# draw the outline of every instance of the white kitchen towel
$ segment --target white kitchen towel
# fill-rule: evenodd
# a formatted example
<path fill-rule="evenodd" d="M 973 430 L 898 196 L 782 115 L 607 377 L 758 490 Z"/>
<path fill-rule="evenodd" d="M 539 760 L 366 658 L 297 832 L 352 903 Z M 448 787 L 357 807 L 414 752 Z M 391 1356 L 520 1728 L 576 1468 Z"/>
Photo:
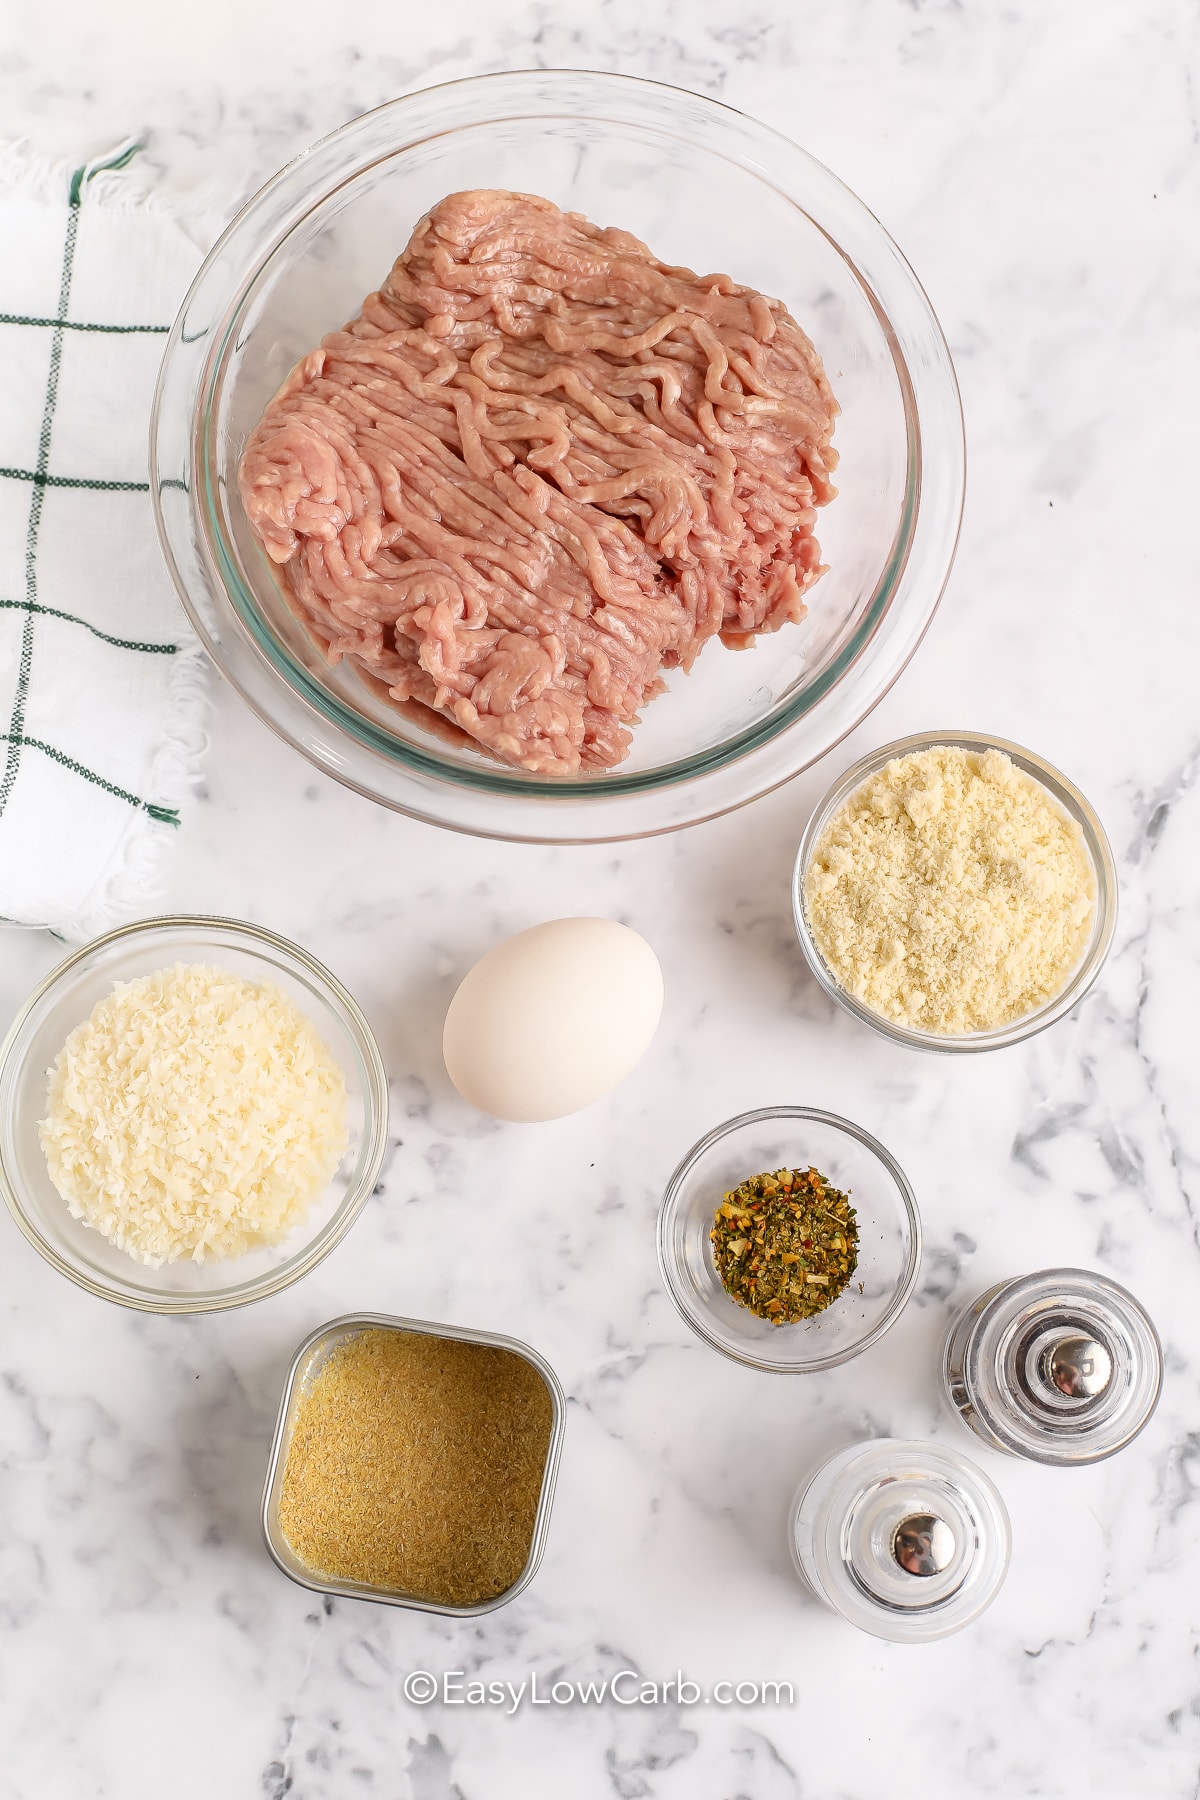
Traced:
<path fill-rule="evenodd" d="M 0 918 L 80 940 L 151 909 L 203 755 L 206 668 L 159 554 L 149 493 L 147 444 L 153 388 L 167 332 L 200 259 L 201 249 L 169 206 L 135 187 L 126 171 L 138 148 L 131 143 L 76 169 L 39 166 L 17 145 L 0 147 Z"/>

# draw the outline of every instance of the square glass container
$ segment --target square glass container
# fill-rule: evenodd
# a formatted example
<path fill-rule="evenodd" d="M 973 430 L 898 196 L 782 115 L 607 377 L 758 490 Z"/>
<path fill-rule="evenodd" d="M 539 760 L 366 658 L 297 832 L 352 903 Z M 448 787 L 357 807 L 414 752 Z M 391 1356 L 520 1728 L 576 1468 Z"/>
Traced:
<path fill-rule="evenodd" d="M 316 1329 L 298 1348 L 286 1380 L 268 1467 L 262 1510 L 262 1526 L 267 1549 L 278 1567 L 295 1582 L 312 1590 L 452 1616 L 471 1617 L 489 1612 L 514 1599 L 533 1579 L 543 1555 L 565 1424 L 565 1396 L 555 1373 L 540 1355 L 527 1345 L 500 1334 L 394 1316 L 364 1313 L 343 1316 Z M 506 1350 L 530 1364 L 544 1380 L 552 1405 L 552 1423 L 527 1561 L 516 1581 L 501 1593 L 467 1607 L 445 1604 L 400 1591 L 329 1576 L 314 1571 L 295 1554 L 282 1531 L 279 1514 L 284 1475 L 301 1404 L 316 1377 L 337 1347 L 367 1330 L 415 1333 Z"/>

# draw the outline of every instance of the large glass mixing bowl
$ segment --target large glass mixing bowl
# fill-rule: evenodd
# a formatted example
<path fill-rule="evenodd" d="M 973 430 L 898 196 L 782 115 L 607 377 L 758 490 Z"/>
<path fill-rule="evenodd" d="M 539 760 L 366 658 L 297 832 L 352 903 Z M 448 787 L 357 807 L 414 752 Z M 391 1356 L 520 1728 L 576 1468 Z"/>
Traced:
<path fill-rule="evenodd" d="M 834 745 L 879 701 L 914 651 L 940 598 L 953 557 L 962 506 L 964 457 L 961 409 L 949 352 L 925 294 L 902 256 L 871 213 L 823 166 L 775 132 L 710 99 L 657 84 L 602 73 L 542 71 L 477 77 L 412 94 L 349 123 L 282 170 L 238 215 L 205 261 L 168 339 L 151 426 L 151 475 L 162 545 L 185 606 L 213 659 L 262 719 L 327 773 L 392 808 L 465 832 L 528 841 L 607 841 L 668 830 L 731 810 L 795 775 Z M 509 768 L 402 715 L 346 665 L 331 669 L 291 613 L 239 502 L 236 474 L 242 448 L 266 404 L 297 359 L 352 316 L 384 276 L 421 215 L 448 192 L 482 186 L 531 191 L 639 235 L 663 260 L 730 275 L 784 301 L 819 350 L 841 408 L 836 427 L 838 497 L 819 514 L 818 533 L 828 572 L 811 592 L 808 618 L 737 653 L 710 643 L 689 675 L 673 671 L 667 692 L 647 706 L 627 761 L 608 774 L 562 781 Z"/>

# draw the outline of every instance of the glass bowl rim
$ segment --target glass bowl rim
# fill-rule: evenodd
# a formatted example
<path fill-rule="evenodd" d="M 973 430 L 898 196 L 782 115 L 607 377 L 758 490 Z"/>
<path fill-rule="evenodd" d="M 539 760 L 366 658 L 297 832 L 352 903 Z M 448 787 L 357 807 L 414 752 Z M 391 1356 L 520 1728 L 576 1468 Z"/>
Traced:
<path fill-rule="evenodd" d="M 265 927 L 221 915 L 171 914 L 130 922 L 91 939 L 56 965 L 38 984 L 18 1010 L 0 1045 L 0 1093 L 22 1075 L 29 1046 L 17 1057 L 18 1044 L 34 1011 L 81 966 L 108 946 L 166 928 L 195 931 L 216 926 L 245 939 L 250 954 L 258 947 L 270 948 L 303 966 L 331 1011 L 343 1010 L 363 1063 L 363 1120 L 360 1175 L 327 1223 L 304 1252 L 239 1288 L 152 1297 L 120 1292 L 67 1260 L 43 1235 L 27 1210 L 10 1171 L 6 1145 L 0 1140 L 0 1192 L 20 1232 L 49 1265 L 92 1296 L 138 1312 L 161 1315 L 201 1314 L 233 1310 L 281 1292 L 315 1268 L 345 1237 L 374 1189 L 387 1147 L 388 1079 L 373 1031 L 356 1001 L 328 969 L 299 945 Z"/>
<path fill-rule="evenodd" d="M 384 104 L 342 125 L 285 165 L 243 206 L 208 254 L 167 340 L 151 421 L 151 491 L 160 541 L 182 603 L 207 650 L 259 717 L 337 778 L 387 805 L 472 834 L 539 841 L 614 841 L 674 829 L 730 810 L 778 786 L 814 760 L 755 772 L 751 793 L 712 795 L 688 816 L 571 833 L 498 822 L 494 827 L 442 817 L 425 788 L 528 806 L 583 807 L 663 796 L 718 777 L 756 755 L 782 754 L 787 733 L 832 696 L 873 646 L 895 603 L 910 609 L 920 593 L 921 616 L 898 634 L 898 666 L 873 669 L 861 699 L 852 699 L 853 720 L 834 720 L 835 743 L 865 717 L 914 654 L 948 583 L 961 526 L 965 456 L 962 413 L 953 363 L 928 297 L 911 267 L 878 219 L 848 186 L 799 144 L 727 103 L 665 83 L 603 71 L 561 69 L 497 71 L 429 86 Z M 337 187 L 291 202 L 285 227 L 254 248 L 251 272 L 238 274 L 196 384 L 189 447 L 192 517 L 207 562 L 252 656 L 287 689 L 301 714 L 348 737 L 360 752 L 422 786 L 423 804 L 380 794 L 325 747 L 316 755 L 251 692 L 254 684 L 231 669 L 229 654 L 189 593 L 163 504 L 160 462 L 160 418 L 171 363 L 187 335 L 181 329 L 191 301 L 226 243 L 255 229 L 255 218 L 285 183 L 296 181 L 312 159 L 347 141 L 382 114 L 420 118 L 421 108 L 458 98 L 498 94 L 501 106 L 450 122 L 453 130 L 520 115 L 504 110 L 503 97 L 526 84 L 556 82 L 643 105 L 652 95 L 664 110 L 660 129 L 695 142 L 697 110 L 730 139 L 707 148 L 768 184 L 829 239 L 880 322 L 903 409 L 908 455 L 898 521 L 878 580 L 850 637 L 806 690 L 719 743 L 652 768 L 565 780 L 541 778 L 488 765 L 462 765 L 405 741 L 328 693 L 266 625 L 241 576 L 216 503 L 212 442 L 214 408 L 231 340 L 261 272 L 295 230 Z M 806 168 L 872 240 L 880 263 L 868 277 L 857 253 L 751 158 L 749 143 L 764 157 L 774 145 Z M 952 420 L 938 449 L 948 454 L 949 529 L 932 515 L 922 530 L 925 488 L 922 405 L 943 429 L 947 400 Z M 936 346 L 933 362 L 920 379 L 924 399 L 918 402 L 913 374 L 918 322 Z M 918 561 L 932 553 L 932 579 L 918 581 L 909 566 L 919 543 Z M 527 102 L 529 117 L 554 117 L 549 102 Z M 658 122 L 632 115 L 610 122 L 647 126 Z M 341 180 L 353 179 L 371 165 L 365 160 Z M 409 142 L 426 141 L 429 126 Z"/>
<path fill-rule="evenodd" d="M 1024 746 L 996 735 L 955 729 L 916 732 L 865 753 L 835 781 L 815 805 L 801 838 L 791 877 L 791 897 L 794 928 L 808 966 L 821 988 L 851 1015 L 888 1041 L 931 1053 L 964 1054 L 1009 1047 L 1034 1036 L 1071 1012 L 1085 996 L 1099 975 L 1112 946 L 1119 909 L 1118 879 L 1111 845 L 1099 816 L 1077 786 L 1057 767 Z M 863 781 L 895 758 L 941 746 L 979 751 L 996 748 L 1042 785 L 1082 829 L 1096 881 L 1096 916 L 1091 943 L 1063 989 L 1041 1007 L 993 1030 L 952 1036 L 925 1032 L 890 1021 L 840 986 L 827 966 L 811 935 L 804 905 L 804 882 L 815 846 L 833 814 Z"/>
<path fill-rule="evenodd" d="M 657 1248 L 661 1278 L 677 1311 L 699 1338 L 729 1359 L 763 1372 L 787 1374 L 810 1374 L 842 1365 L 878 1343 L 901 1314 L 915 1289 L 922 1261 L 923 1235 L 920 1214 L 911 1184 L 891 1153 L 869 1132 L 844 1117 L 822 1109 L 780 1103 L 742 1113 L 712 1128 L 687 1151 L 671 1174 L 659 1208 L 657 1224 Z M 800 1120 L 816 1123 L 853 1138 L 881 1164 L 894 1183 L 908 1227 L 908 1243 L 905 1267 L 880 1320 L 866 1333 L 838 1351 L 797 1361 L 775 1359 L 754 1353 L 748 1347 L 736 1348 L 718 1338 L 691 1307 L 676 1276 L 676 1260 L 670 1244 L 670 1229 L 677 1215 L 680 1191 L 686 1177 L 708 1151 L 738 1128 L 772 1120 Z"/>

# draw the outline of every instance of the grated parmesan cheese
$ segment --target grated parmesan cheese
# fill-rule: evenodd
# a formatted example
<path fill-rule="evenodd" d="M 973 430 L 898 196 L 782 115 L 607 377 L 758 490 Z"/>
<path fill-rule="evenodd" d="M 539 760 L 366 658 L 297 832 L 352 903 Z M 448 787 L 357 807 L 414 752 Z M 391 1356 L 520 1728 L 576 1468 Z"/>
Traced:
<path fill-rule="evenodd" d="M 47 1115 L 38 1128 L 51 1179 L 71 1212 L 140 1262 L 154 1268 L 175 1260 L 216 1261 L 276 1243 L 300 1223 L 332 1177 L 348 1143 L 344 1074 L 308 1019 L 274 983 L 250 981 L 208 965 L 178 965 L 116 986 L 70 1035 L 50 1071 Z"/>
<path fill-rule="evenodd" d="M 1096 902 L 1095 876 L 1081 830 L 1049 793 L 997 749 L 978 752 L 941 746 L 893 760 L 862 784 L 831 819 L 814 850 L 805 884 L 805 906 L 814 941 L 839 985 L 886 1018 L 920 1030 L 947 1035 L 993 1029 L 1041 1007 L 1063 989 L 1087 946 Z"/>

